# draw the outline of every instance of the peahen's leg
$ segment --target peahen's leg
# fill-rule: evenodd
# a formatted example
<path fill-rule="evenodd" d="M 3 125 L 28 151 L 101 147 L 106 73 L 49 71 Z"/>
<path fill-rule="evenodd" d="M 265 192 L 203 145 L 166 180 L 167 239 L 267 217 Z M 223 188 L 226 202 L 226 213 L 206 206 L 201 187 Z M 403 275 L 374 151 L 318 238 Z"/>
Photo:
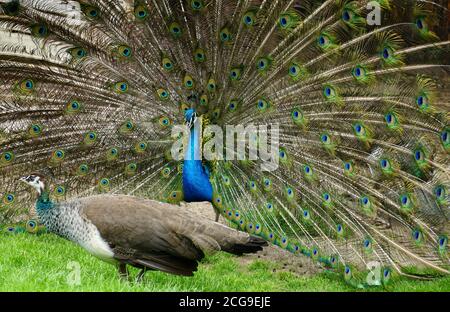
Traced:
<path fill-rule="evenodd" d="M 137 283 L 141 283 L 146 272 L 146 268 L 143 268 L 138 274 L 136 280 Z"/>
<path fill-rule="evenodd" d="M 118 270 L 120 278 L 124 280 L 128 280 L 129 274 L 127 267 L 125 263 L 120 263 L 118 266 Z"/>
<path fill-rule="evenodd" d="M 215 211 L 216 217 L 215 218 L 215 222 L 218 222 L 219 220 L 220 214 L 216 209 Z"/>

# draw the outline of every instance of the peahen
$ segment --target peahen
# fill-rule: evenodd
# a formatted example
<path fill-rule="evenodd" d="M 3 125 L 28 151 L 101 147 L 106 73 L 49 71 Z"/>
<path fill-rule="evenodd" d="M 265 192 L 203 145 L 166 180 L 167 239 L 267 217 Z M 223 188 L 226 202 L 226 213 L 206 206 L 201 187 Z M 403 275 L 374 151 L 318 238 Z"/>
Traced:
<path fill-rule="evenodd" d="M 380 0 L 376 1 L 316 0 L 242 0 L 30 1 L 1 1 L 0 31 L 0 161 L 3 223 L 10 222 L 30 206 L 34 197 L 16 179 L 28 172 L 49 170 L 55 181 L 49 188 L 54 202 L 98 193 L 127 194 L 176 204 L 182 201 L 210 201 L 216 211 L 241 230 L 261 237 L 295 254 L 302 254 L 343 275 L 349 281 L 357 279 L 360 271 L 379 267 L 377 283 L 388 282 L 392 273 L 409 274 L 412 267 L 427 268 L 442 274 L 449 274 L 448 238 L 450 231 L 449 186 L 450 182 L 449 47 L 444 1 Z M 219 137 L 208 130 L 214 126 L 226 132 L 229 125 L 245 127 L 223 139 L 245 144 L 243 153 L 228 145 L 222 148 L 212 145 Z M 280 145 L 269 152 L 272 166 L 260 156 L 250 160 L 250 147 L 276 144 Z M 247 136 L 245 129 L 252 125 L 267 129 Z M 206 159 L 201 152 L 207 149 L 217 156 Z M 173 130 L 187 124 L 186 131 L 178 133 Z"/>
<path fill-rule="evenodd" d="M 258 252 L 268 243 L 261 238 L 240 232 L 202 217 L 195 218 L 187 212 L 173 205 L 131 196 L 104 194 L 55 203 L 48 191 L 46 178 L 40 174 L 30 174 L 19 179 L 34 188 L 37 193 L 36 210 L 41 221 L 49 231 L 68 239 L 78 244 L 90 253 L 100 259 L 117 265 L 121 276 L 128 277 L 127 264 L 141 269 L 137 280 L 141 280 L 147 270 L 157 270 L 177 275 L 190 276 L 197 270 L 198 262 L 208 253 L 222 250 L 237 255 Z"/>

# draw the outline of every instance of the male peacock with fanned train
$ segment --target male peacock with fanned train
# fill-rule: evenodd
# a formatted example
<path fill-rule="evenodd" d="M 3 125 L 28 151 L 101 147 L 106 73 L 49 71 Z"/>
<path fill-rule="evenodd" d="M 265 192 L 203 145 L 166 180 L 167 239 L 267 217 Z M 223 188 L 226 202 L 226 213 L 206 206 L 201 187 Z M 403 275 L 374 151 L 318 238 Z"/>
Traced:
<path fill-rule="evenodd" d="M 14 224 L 34 206 L 39 221 L 47 230 L 74 241 L 99 258 L 118 264 L 120 274 L 127 275 L 126 264 L 146 270 L 156 270 L 190 276 L 197 268 L 197 262 L 209 251 L 222 250 L 236 254 L 257 252 L 270 243 L 342 275 L 345 280 L 355 285 L 368 263 L 377 262 L 381 267 L 381 283 L 387 283 L 393 274 L 413 276 L 406 268 L 413 266 L 430 269 L 440 275 L 449 274 L 448 237 L 450 233 L 449 186 L 450 182 L 449 39 L 437 33 L 437 1 L 380 0 L 376 1 L 351 0 L 299 1 L 142 0 L 130 1 L 81 0 L 69 8 L 50 0 L 32 1 L 0 1 L 0 196 L 0 224 Z M 206 130 L 211 126 L 224 130 L 229 126 L 277 126 L 280 133 L 232 134 L 257 148 L 277 139 L 275 170 L 264 170 L 263 159 L 243 157 L 251 152 L 246 143 L 243 151 L 234 151 L 234 145 L 212 149 L 214 155 L 227 155 L 204 158 L 204 147 L 218 138 Z M 220 214 L 229 227 L 183 210 L 181 202 L 210 202 L 218 218 Z M 174 157 L 174 142 L 182 140 L 181 158 Z M 175 126 L 185 126 L 185 135 L 173 136 Z M 379 23 L 369 23 L 367 16 L 376 12 Z M 8 227 L 12 233 L 20 227 Z"/>

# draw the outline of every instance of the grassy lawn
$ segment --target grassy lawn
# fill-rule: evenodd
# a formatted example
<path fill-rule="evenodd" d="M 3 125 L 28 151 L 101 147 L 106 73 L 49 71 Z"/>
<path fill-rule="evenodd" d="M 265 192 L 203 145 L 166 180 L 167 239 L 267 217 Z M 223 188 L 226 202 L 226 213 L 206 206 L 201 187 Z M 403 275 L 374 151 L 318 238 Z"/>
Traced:
<path fill-rule="evenodd" d="M 387 288 L 377 287 L 364 290 L 355 289 L 345 283 L 339 275 L 327 272 L 318 274 L 311 277 L 299 277 L 287 272 L 273 272 L 277 267 L 276 263 L 257 260 L 246 265 L 240 264 L 236 257 L 227 254 L 221 253 L 209 257 L 203 261 L 194 277 L 180 277 L 157 272 L 148 272 L 143 283 L 139 284 L 119 280 L 115 267 L 105 263 L 89 255 L 79 247 L 70 242 L 49 234 L 38 236 L 26 234 L 20 234 L 14 236 L 0 235 L 0 291 L 184 291 L 338 291 L 450 291 L 450 277 L 442 278 L 429 281 L 422 281 L 394 278 Z M 80 267 L 80 285 L 74 285 L 68 281 L 74 280 L 73 268 Z M 136 274 L 138 270 L 132 270 L 132 274 Z"/>

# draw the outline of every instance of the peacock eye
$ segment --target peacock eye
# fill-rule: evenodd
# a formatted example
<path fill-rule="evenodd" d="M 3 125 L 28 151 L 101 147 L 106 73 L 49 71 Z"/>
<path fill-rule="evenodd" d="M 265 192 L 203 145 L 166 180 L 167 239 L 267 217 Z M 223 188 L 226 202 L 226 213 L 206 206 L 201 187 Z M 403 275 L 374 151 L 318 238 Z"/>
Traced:
<path fill-rule="evenodd" d="M 143 20 L 148 16 L 148 12 L 147 8 L 143 5 L 139 5 L 135 7 L 134 11 L 135 17 L 139 20 Z"/>
<path fill-rule="evenodd" d="M 182 34 L 182 29 L 180 25 L 178 23 L 174 22 L 170 24 L 169 29 L 171 33 L 174 38 L 179 38 Z"/>
<path fill-rule="evenodd" d="M 118 47 L 118 51 L 120 56 L 126 58 L 130 58 L 132 55 L 132 50 L 129 46 L 123 45 L 122 45 Z"/>
<path fill-rule="evenodd" d="M 348 10 L 344 10 L 342 14 L 342 19 L 345 21 L 349 21 L 350 19 L 350 14 Z"/>
<path fill-rule="evenodd" d="M 386 60 L 390 58 L 392 54 L 392 50 L 388 47 L 384 47 L 381 54 L 383 59 Z"/>
<path fill-rule="evenodd" d="M 255 23 L 256 17 L 255 12 L 249 11 L 250 12 L 246 12 L 243 17 L 242 20 L 245 26 L 253 26 Z"/>
<path fill-rule="evenodd" d="M 203 7 L 204 6 L 203 1 L 199 0 L 192 0 L 191 3 L 191 8 L 196 11 L 201 10 Z"/>

